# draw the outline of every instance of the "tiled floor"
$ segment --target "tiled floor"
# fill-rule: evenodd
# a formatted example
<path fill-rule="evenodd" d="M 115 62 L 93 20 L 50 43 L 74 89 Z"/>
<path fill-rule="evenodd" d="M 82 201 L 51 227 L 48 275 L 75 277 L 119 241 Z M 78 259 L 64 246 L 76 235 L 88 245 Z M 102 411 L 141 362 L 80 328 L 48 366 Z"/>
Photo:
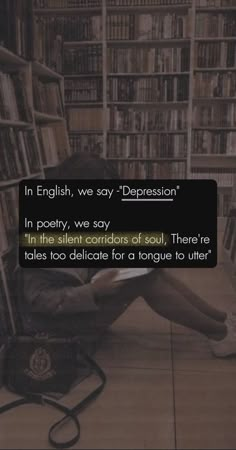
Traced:
<path fill-rule="evenodd" d="M 195 449 L 206 449 L 236 448 L 236 358 L 224 360 L 216 359 L 211 355 L 206 339 L 196 333 L 180 326 L 174 325 L 154 314 L 146 305 L 143 300 L 138 299 L 121 319 L 116 322 L 97 355 L 97 360 L 105 370 L 108 378 L 107 387 L 101 396 L 81 417 L 81 443 L 73 448 L 90 449 Z M 47 408 L 31 406 L 0 417 L 0 449 L 47 449 L 47 426 L 59 417 L 57 413 Z M 173 272 L 195 291 L 210 303 L 226 308 L 236 307 L 236 295 L 219 259 L 218 268 L 203 270 L 178 270 Z M 76 403 L 94 384 L 94 379 L 88 379 L 74 390 L 65 400 L 70 405 Z M 1 403 L 13 398 L 2 389 L 1 394 Z"/>

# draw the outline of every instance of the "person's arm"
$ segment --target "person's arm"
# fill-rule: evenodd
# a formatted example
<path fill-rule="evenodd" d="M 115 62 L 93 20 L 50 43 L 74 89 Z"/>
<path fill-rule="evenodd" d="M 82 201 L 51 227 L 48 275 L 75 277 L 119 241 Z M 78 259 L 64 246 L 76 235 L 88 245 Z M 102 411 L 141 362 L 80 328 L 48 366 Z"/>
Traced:
<path fill-rule="evenodd" d="M 113 283 L 113 279 L 117 274 L 117 270 L 111 270 L 94 283 L 90 283 L 78 286 L 63 286 L 63 282 L 60 275 L 53 274 L 44 270 L 23 270 L 23 294 L 25 300 L 34 312 L 57 315 L 58 314 L 69 314 L 95 311 L 99 310 L 99 299 L 104 296 L 108 297 L 113 295 L 119 289 L 122 284 Z"/>
<path fill-rule="evenodd" d="M 78 286 L 63 286 L 60 279 L 60 273 L 57 280 L 56 274 L 52 274 L 42 270 L 24 270 L 23 279 L 23 294 L 25 300 L 33 311 L 36 312 L 56 315 L 57 314 L 69 314 L 85 312 L 96 311 L 99 309 L 96 302 L 93 288 L 91 284 L 86 284 Z"/>

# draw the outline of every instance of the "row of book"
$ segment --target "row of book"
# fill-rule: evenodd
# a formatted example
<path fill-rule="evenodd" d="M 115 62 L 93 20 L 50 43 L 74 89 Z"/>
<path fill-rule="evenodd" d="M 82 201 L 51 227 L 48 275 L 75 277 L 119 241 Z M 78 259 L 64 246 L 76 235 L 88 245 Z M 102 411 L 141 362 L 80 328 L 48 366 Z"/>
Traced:
<path fill-rule="evenodd" d="M 0 280 L 0 285 L 3 289 L 0 293 L 0 323 L 4 324 L 2 329 L 0 331 L 0 335 L 9 337 L 16 333 L 21 336 L 24 332 L 22 325 L 22 310 L 20 313 L 19 307 L 21 307 L 22 293 L 20 286 L 16 278 L 16 270 L 15 272 L 17 257 L 17 245 L 16 240 L 17 230 L 15 230 L 12 239 L 12 244 L 5 254 L 3 254 L 1 259 Z"/>
<path fill-rule="evenodd" d="M 150 14 L 118 14 L 114 15 L 110 14 L 107 17 L 106 35 L 108 40 L 148 40 L 171 39 L 175 39 L 188 38 L 190 34 L 190 19 L 188 15 L 177 13 L 168 13 Z"/>
<path fill-rule="evenodd" d="M 187 101 L 189 96 L 189 76 L 181 76 L 173 75 L 169 76 L 163 75 L 156 77 L 138 78 L 126 77 L 110 78 L 108 81 L 108 87 L 107 96 L 108 101 L 114 102 L 118 101 L 123 102 L 128 102 L 132 101 L 139 102 L 170 102 Z"/>
<path fill-rule="evenodd" d="M 67 110 L 67 119 L 68 127 L 69 131 L 88 130 L 103 130 L 103 117 L 104 113 L 102 108 L 94 108 L 85 108 L 77 109 L 75 108 Z"/>
<path fill-rule="evenodd" d="M 63 124 L 56 124 L 49 126 L 43 126 L 37 127 L 37 131 L 39 142 L 42 160 L 42 164 L 47 167 L 56 165 L 68 157 L 70 153 L 70 149 L 67 140 L 66 132 L 65 128 Z"/>
<path fill-rule="evenodd" d="M 32 33 L 32 25 L 31 4 L 26 0 L 1 0 L 0 5 L 0 45 L 5 46 L 13 52 L 25 58 L 31 58 L 32 52 L 32 40 L 28 38 Z"/>
<path fill-rule="evenodd" d="M 187 135 L 181 135 L 166 134 L 156 135 L 129 135 L 127 136 L 122 134 L 120 135 L 108 135 L 107 152 L 107 158 L 134 158 L 147 159 L 185 158 L 187 153 Z"/>
<path fill-rule="evenodd" d="M 121 178 L 128 179 L 182 179 L 186 178 L 186 162 L 167 162 L 163 161 L 159 162 L 147 161 L 118 161 L 113 162 L 117 169 L 119 173 Z"/>
<path fill-rule="evenodd" d="M 214 131 L 214 132 L 206 130 L 198 130 L 193 133 L 193 139 L 192 152 L 195 154 L 208 154 L 215 155 L 213 154 L 226 155 L 236 155 L 236 132 Z"/>
<path fill-rule="evenodd" d="M 29 104 L 29 100 L 27 94 L 25 86 L 25 81 L 21 73 L 7 74 L 9 73 L 0 72 L 0 118 L 6 120 L 32 122 L 32 112 Z"/>
<path fill-rule="evenodd" d="M 0 191 L 0 215 L 1 219 L 0 228 L 0 253 L 2 254 L 8 250 L 12 243 L 12 235 L 17 231 L 18 221 L 18 190 L 16 187 L 12 187 L 4 190 L 5 191 Z"/>
<path fill-rule="evenodd" d="M 128 48 L 107 48 L 107 69 L 108 73 L 140 73 L 145 72 L 149 73 L 176 72 L 182 72 L 189 71 L 190 57 L 189 49 L 185 47 L 163 48 L 153 47 L 147 49 L 130 47 Z M 82 74 L 102 74 L 102 47 L 99 45 L 89 45 L 84 48 L 65 48 L 64 53 L 64 65 L 63 70 L 65 75 Z"/>
<path fill-rule="evenodd" d="M 102 6 L 102 0 L 34 0 L 34 8 L 61 8 L 92 7 L 97 7 Z"/>
<path fill-rule="evenodd" d="M 214 73 L 209 72 L 195 73 L 194 80 L 194 97 L 212 97 L 216 98 L 221 97 L 232 97 L 232 98 L 236 96 L 236 72 L 230 72 L 222 73 L 218 72 Z"/>
<path fill-rule="evenodd" d="M 177 72 L 182 72 L 189 71 L 190 63 L 190 52 L 188 47 L 171 47 L 163 48 L 157 46 L 144 48 L 107 48 L 107 71 L 113 73 L 148 73 Z"/>
<path fill-rule="evenodd" d="M 35 110 L 40 112 L 59 116 L 63 116 L 64 111 L 60 83 L 56 81 L 41 81 L 38 77 L 34 76 L 33 79 L 33 92 L 34 106 Z"/>
<path fill-rule="evenodd" d="M 186 114 L 183 112 L 181 113 L 176 109 L 170 111 L 166 110 L 160 111 L 134 111 L 132 108 L 126 109 L 112 107 L 106 111 L 106 126 L 108 130 L 127 131 L 152 131 L 156 132 L 161 131 L 168 133 L 168 131 L 180 131 L 186 129 Z M 225 103 L 214 105 L 198 105 L 193 108 L 193 121 L 192 123 L 194 128 L 203 127 L 210 127 L 223 129 L 224 128 L 236 128 L 236 104 Z M 103 112 L 102 108 L 91 108 L 77 108 L 69 109 L 67 113 L 69 129 L 72 131 L 81 130 L 103 130 Z M 232 135 L 229 135 L 227 142 L 232 142 Z"/>
<path fill-rule="evenodd" d="M 97 74 L 102 73 L 102 45 L 89 45 L 84 48 L 66 48 L 64 52 L 64 66 L 63 68 L 64 74 Z M 195 64 L 195 68 L 222 68 L 220 67 L 233 68 L 236 66 L 236 44 L 233 42 L 219 42 L 215 43 L 196 43 Z M 159 50 L 159 57 L 153 61 L 153 55 L 151 52 L 146 67 L 154 66 L 154 70 L 161 72 L 165 69 L 177 67 L 183 71 L 189 68 L 189 49 L 184 49 L 177 64 L 177 56 L 174 63 L 172 56 L 176 51 L 169 52 L 166 48 L 164 52 Z M 124 72 L 132 71 L 137 72 L 143 71 L 144 67 L 140 64 L 138 70 L 136 70 L 138 58 L 134 62 L 135 53 L 139 55 L 139 50 L 129 48 L 122 51 L 115 48 L 113 53 L 108 49 L 108 56 L 109 71 L 118 71 L 118 64 L 127 69 Z M 120 60 L 113 64 L 111 58 L 109 58 L 109 54 L 118 54 L 123 55 Z M 134 57 L 128 60 L 128 55 Z M 171 57 L 165 56 L 169 53 Z M 145 61 L 144 56 L 142 61 Z M 146 57 L 148 59 L 148 52 Z"/>
<path fill-rule="evenodd" d="M 199 7 L 234 7 L 235 5 L 235 0 L 196 0 L 196 6 Z"/>
<path fill-rule="evenodd" d="M 227 221 L 227 223 L 224 236 L 224 248 L 229 259 L 233 265 L 233 274 L 235 274 L 236 264 L 236 173 L 235 173 L 233 186 L 231 204 L 230 203 L 229 217 Z"/>
<path fill-rule="evenodd" d="M 38 61 L 46 65 L 57 72 L 61 73 L 63 64 L 63 39 L 62 35 L 57 33 L 54 27 L 55 17 L 46 17 L 46 18 L 35 15 L 34 18 L 34 26 L 33 24 L 34 33 L 33 42 L 34 40 L 33 51 L 33 58 Z"/>
<path fill-rule="evenodd" d="M 101 74 L 103 66 L 102 49 L 102 45 L 87 45 L 89 46 L 78 48 L 65 48 L 64 52 L 63 65 L 63 71 L 65 75 L 67 74 L 71 75 L 74 74 Z"/>
<path fill-rule="evenodd" d="M 34 8 L 65 8 L 86 7 L 97 7 L 102 6 L 102 0 L 34 0 Z M 172 6 L 185 5 L 191 5 L 191 0 L 107 0 L 107 6 L 163 6 L 168 5 Z"/>
<path fill-rule="evenodd" d="M 109 118 L 108 129 L 116 131 L 139 132 L 150 132 L 167 131 L 182 131 L 187 129 L 187 109 L 170 109 L 159 111 L 152 110 L 140 111 L 130 108 L 122 108 L 114 107 L 109 109 Z"/>
<path fill-rule="evenodd" d="M 113 107 L 107 109 L 106 116 L 106 126 L 108 130 L 134 132 L 155 132 L 182 131 L 182 130 L 186 131 L 188 118 L 187 115 L 187 109 L 166 109 L 158 111 L 154 110 L 136 110 L 131 107 L 129 108 Z M 102 108 L 74 108 L 67 111 L 69 131 L 74 131 L 99 130 L 103 130 L 103 112 Z"/>
<path fill-rule="evenodd" d="M 236 66 L 236 42 L 214 42 L 210 43 L 197 43 L 195 53 L 195 67 L 204 68 L 232 68 Z"/>
<path fill-rule="evenodd" d="M 192 179 L 200 179 L 204 180 L 205 179 L 211 179 L 216 181 L 219 188 L 220 187 L 232 187 L 234 183 L 235 173 L 235 169 L 215 169 L 206 168 L 205 170 L 203 169 L 199 169 L 195 171 L 192 171 L 191 176 Z"/>
<path fill-rule="evenodd" d="M 196 24 L 195 33 L 196 37 L 234 37 L 236 33 L 236 17 L 235 13 L 230 12 L 230 13 L 219 14 L 199 13 L 196 16 Z"/>
<path fill-rule="evenodd" d="M 7 308 L 7 299 L 5 285 L 3 279 L 3 272 L 0 268 L 0 337 L 7 336 L 9 333 L 9 326 Z M 1 345 L 0 343 L 0 353 L 1 351 Z"/>
<path fill-rule="evenodd" d="M 108 157 L 119 158 L 131 157 L 130 150 L 132 148 L 132 158 L 143 158 L 181 158 L 186 156 L 187 142 L 187 137 L 183 135 L 171 135 L 167 132 L 166 134 L 134 135 L 115 134 L 108 133 L 107 142 L 107 151 Z M 236 155 L 236 132 L 220 132 L 197 131 L 193 133 L 192 154 L 216 155 Z M 103 144 L 103 135 L 94 133 L 96 134 L 79 134 L 70 136 L 70 144 L 72 152 L 80 151 L 98 154 L 102 154 Z M 222 170 L 227 178 L 227 169 L 222 169 Z M 223 172 L 219 177 L 223 178 Z"/>
<path fill-rule="evenodd" d="M 72 153 L 79 152 L 92 154 L 101 155 L 103 151 L 103 135 L 101 134 L 78 134 L 76 135 L 70 135 L 69 138 L 71 151 Z"/>
<path fill-rule="evenodd" d="M 116 131 L 138 132 L 142 132 L 175 131 L 187 130 L 187 109 L 178 109 L 176 108 L 157 111 L 152 109 L 142 110 L 141 111 L 131 108 L 112 107 L 109 111 L 108 124 L 108 129 Z"/>
<path fill-rule="evenodd" d="M 64 84 L 65 90 L 65 102 L 84 102 L 88 101 L 103 102 L 103 81 L 101 77 L 97 78 L 86 78 L 82 79 L 66 79 Z"/>
<path fill-rule="evenodd" d="M 232 195 L 232 187 L 226 192 L 225 193 L 225 188 L 223 189 L 218 188 L 217 203 L 217 213 L 218 217 L 228 217 L 230 212 Z M 236 241 L 235 239 L 234 252 L 236 251 Z M 232 251 L 232 257 L 234 253 Z M 235 261 L 236 263 L 236 258 Z"/>
<path fill-rule="evenodd" d="M 193 123 L 195 127 L 207 126 L 216 127 L 232 127 L 232 128 L 236 127 L 236 104 L 226 102 L 226 103 L 210 105 L 198 105 L 193 108 Z"/>
<path fill-rule="evenodd" d="M 224 247 L 228 254 L 231 261 L 236 268 L 236 213 L 234 208 L 234 213 L 232 217 L 229 220 L 224 239 Z"/>
<path fill-rule="evenodd" d="M 164 6 L 168 5 L 169 6 L 190 5 L 192 0 L 107 0 L 107 6 Z"/>
<path fill-rule="evenodd" d="M 166 13 L 164 14 L 108 14 L 106 20 L 106 38 L 108 41 L 119 40 L 147 40 L 170 39 L 175 39 L 188 38 L 190 34 L 190 20 L 188 15 L 184 15 L 172 13 Z M 34 22 L 35 26 L 35 35 L 41 37 L 42 31 L 45 31 L 48 38 L 53 41 L 56 36 L 60 36 L 65 42 L 76 41 L 102 41 L 103 37 L 102 20 L 102 15 L 74 15 L 46 17 L 43 15 L 36 14 Z"/>
<path fill-rule="evenodd" d="M 43 15 L 37 15 L 35 20 L 43 24 L 48 28 L 53 26 L 53 34 L 63 37 L 63 41 L 101 41 L 103 37 L 102 22 L 102 15 L 81 15 L 77 14 L 71 15 L 63 15 L 59 14 L 52 17 L 48 17 Z"/>
<path fill-rule="evenodd" d="M 33 130 L 29 131 L 16 131 L 16 129 L 10 128 L 3 128 L 0 132 L 1 163 L 0 168 L 0 181 L 6 181 L 10 179 L 17 179 L 35 173 L 40 170 L 40 164 L 37 145 Z"/>

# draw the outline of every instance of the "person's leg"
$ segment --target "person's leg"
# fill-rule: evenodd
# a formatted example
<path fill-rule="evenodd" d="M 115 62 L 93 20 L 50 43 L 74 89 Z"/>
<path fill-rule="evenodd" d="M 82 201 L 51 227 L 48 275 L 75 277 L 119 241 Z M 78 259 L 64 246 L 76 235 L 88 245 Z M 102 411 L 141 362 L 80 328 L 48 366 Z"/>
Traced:
<path fill-rule="evenodd" d="M 82 313 L 73 317 L 74 324 L 81 333 L 93 340 L 105 332 L 125 311 L 132 302 L 138 297 L 142 296 L 147 303 L 155 312 L 169 320 L 199 332 L 211 339 L 220 340 L 224 338 L 227 332 L 227 326 L 221 321 L 213 318 L 201 311 L 198 307 L 194 306 L 195 294 L 190 290 L 181 284 L 175 283 L 172 277 L 170 278 L 165 271 L 158 269 L 145 276 L 126 281 L 118 293 L 108 298 L 104 297 L 100 299 L 99 311 L 92 313 Z M 199 302 L 203 308 L 204 301 L 200 299 L 196 296 Z M 191 296 L 191 301 L 188 300 Z"/>
<path fill-rule="evenodd" d="M 148 275 L 130 280 L 125 283 L 118 293 L 110 298 L 104 298 L 100 300 L 100 309 L 91 317 L 92 323 L 90 326 L 95 330 L 106 330 L 114 321 L 118 319 L 127 308 L 137 297 L 142 296 L 153 310 L 160 315 L 176 323 L 187 327 L 199 332 L 212 339 L 219 340 L 224 338 L 227 332 L 225 324 L 220 321 L 216 320 L 198 309 L 193 303 L 195 295 L 190 289 L 183 289 L 182 283 L 175 285 L 165 271 L 159 269 L 152 272 Z M 203 305 L 204 301 L 199 298 L 199 302 Z M 188 301 L 191 295 L 192 302 Z"/>
<path fill-rule="evenodd" d="M 174 286 L 169 277 L 162 269 L 151 273 L 144 278 L 143 278 L 142 283 L 138 283 L 140 287 L 142 296 L 154 311 L 167 319 L 176 323 L 187 327 L 203 334 L 211 339 L 220 340 L 226 336 L 227 332 L 227 326 L 221 321 L 216 320 L 198 309 L 193 303 L 189 301 L 189 296 L 194 294 L 188 289 L 182 290 L 182 284 L 180 289 L 178 283 Z M 203 299 L 200 303 L 203 305 Z"/>
<path fill-rule="evenodd" d="M 181 281 L 172 276 L 170 272 L 162 270 L 162 274 L 166 282 L 172 286 L 176 290 L 184 296 L 188 301 L 190 303 L 196 308 L 204 314 L 215 320 L 222 322 L 226 322 L 225 321 L 227 317 L 227 313 L 212 306 L 201 298 L 190 289 Z"/>

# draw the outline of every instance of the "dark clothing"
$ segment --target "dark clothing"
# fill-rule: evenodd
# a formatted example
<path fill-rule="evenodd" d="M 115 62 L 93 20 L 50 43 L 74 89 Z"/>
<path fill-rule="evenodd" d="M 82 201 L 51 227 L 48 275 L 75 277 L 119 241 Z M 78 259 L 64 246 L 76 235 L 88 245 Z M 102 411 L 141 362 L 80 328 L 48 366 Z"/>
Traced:
<path fill-rule="evenodd" d="M 114 294 L 111 298 L 104 298 L 98 305 L 94 297 L 92 286 L 90 283 L 91 278 L 99 270 L 93 269 L 73 269 L 57 269 L 23 270 L 23 284 L 24 296 L 23 315 L 25 324 L 25 328 L 28 333 L 43 332 L 59 335 L 73 335 L 80 336 L 81 340 L 85 342 L 96 342 L 99 338 L 106 330 L 124 311 L 127 307 L 135 298 L 133 292 L 132 283 L 128 283 L 121 298 Z"/>

